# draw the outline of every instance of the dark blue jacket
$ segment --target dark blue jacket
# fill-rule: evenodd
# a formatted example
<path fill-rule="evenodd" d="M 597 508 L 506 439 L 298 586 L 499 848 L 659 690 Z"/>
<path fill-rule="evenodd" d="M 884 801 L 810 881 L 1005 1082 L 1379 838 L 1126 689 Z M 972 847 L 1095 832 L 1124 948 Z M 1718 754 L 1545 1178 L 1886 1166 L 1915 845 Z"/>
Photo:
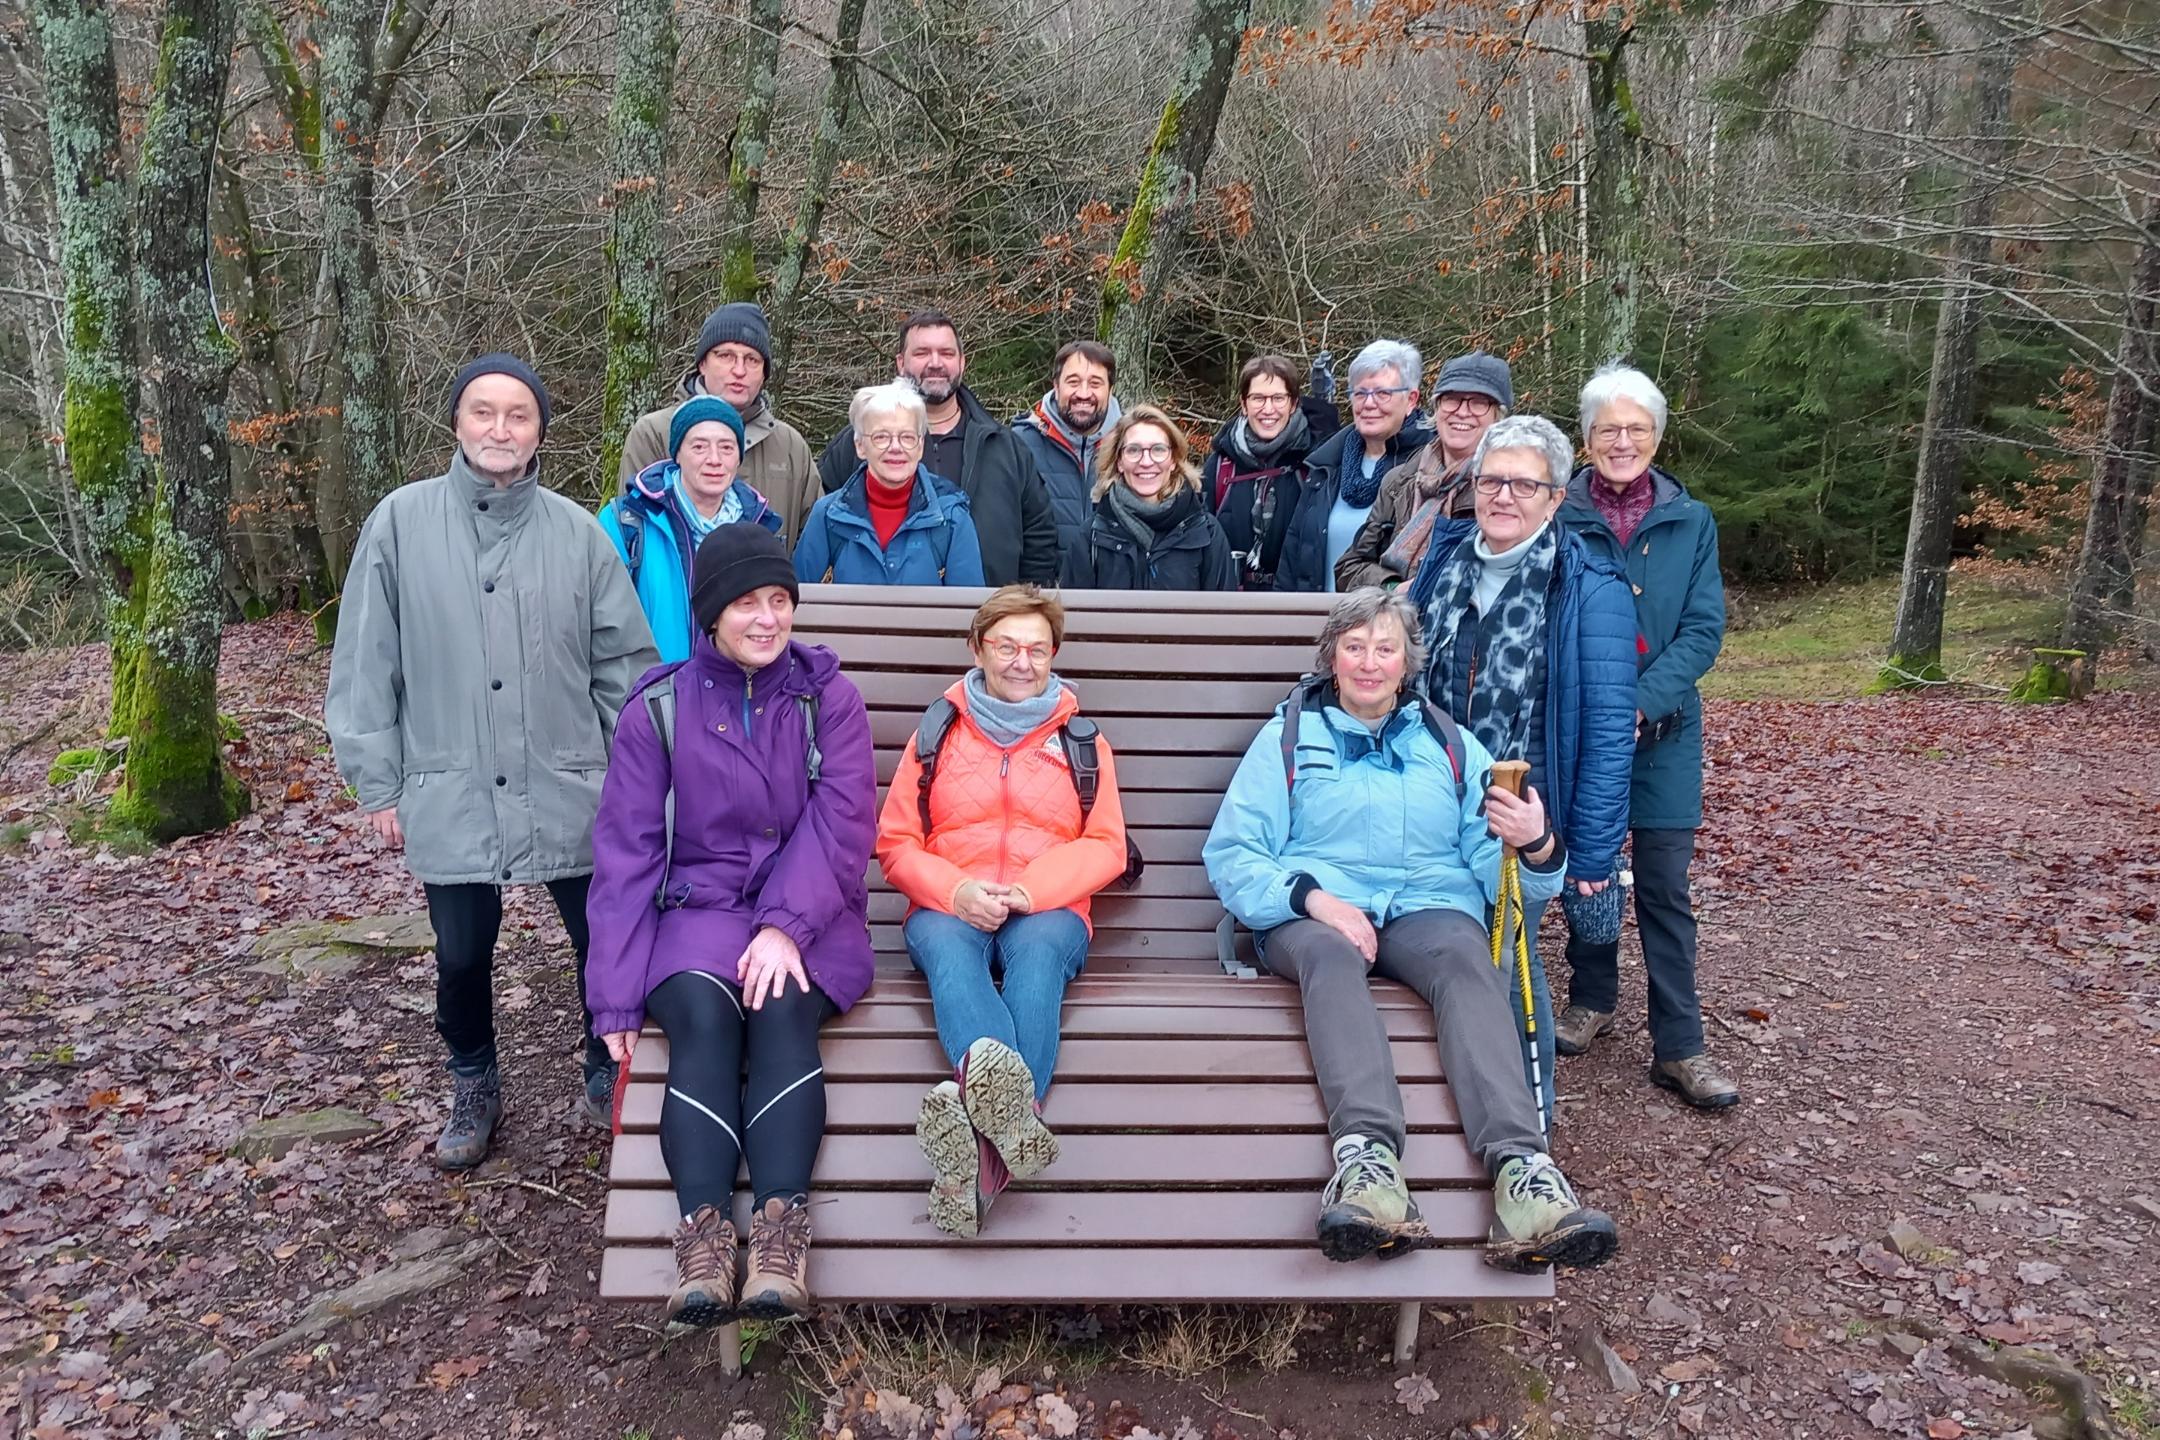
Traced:
<path fill-rule="evenodd" d="M 1595 552 L 1623 568 L 1633 592 L 1640 638 L 1636 703 L 1648 727 L 1672 717 L 1672 730 L 1636 751 L 1630 824 L 1637 828 L 1699 829 L 1702 815 L 1702 714 L 1698 683 L 1715 662 L 1724 638 L 1725 606 L 1716 525 L 1710 510 L 1663 470 L 1651 469 L 1655 503 L 1624 548 L 1589 499 L 1587 466 L 1573 477 L 1559 514 Z"/>
<path fill-rule="evenodd" d="M 1304 468 L 1296 508 L 1286 531 L 1276 571 L 1276 589 L 1285 591 L 1324 592 L 1330 588 L 1330 568 L 1327 562 L 1328 519 L 1340 492 L 1346 454 L 1354 465 L 1362 459 L 1363 440 L 1354 425 L 1345 425 L 1312 451 Z M 1388 445 L 1376 472 L 1382 476 L 1435 437 L 1427 416 L 1414 410 Z"/>
<path fill-rule="evenodd" d="M 956 486 L 919 465 L 909 511 L 887 546 L 881 546 L 867 506 L 867 467 L 859 465 L 854 475 L 839 489 L 817 500 L 805 525 L 793 558 L 797 575 L 803 582 L 829 581 L 840 584 L 936 586 L 979 586 L 985 583 L 980 550 L 967 496 Z"/>
<path fill-rule="evenodd" d="M 1619 570 L 1563 525 L 1547 608 L 1547 640 L 1544 686 L 1530 745 L 1530 776 L 1568 853 L 1568 878 L 1595 882 L 1615 874 L 1619 849 L 1629 824 L 1636 701 L 1636 617 L 1631 593 Z M 1459 545 L 1470 543 L 1477 525 L 1468 519 L 1442 522 L 1410 592 L 1426 619 L 1428 636 L 1436 629 L 1429 613 L 1441 568 Z M 1467 718 L 1473 645 L 1457 645 L 1450 675 L 1428 677 L 1429 698 L 1458 720 Z"/>

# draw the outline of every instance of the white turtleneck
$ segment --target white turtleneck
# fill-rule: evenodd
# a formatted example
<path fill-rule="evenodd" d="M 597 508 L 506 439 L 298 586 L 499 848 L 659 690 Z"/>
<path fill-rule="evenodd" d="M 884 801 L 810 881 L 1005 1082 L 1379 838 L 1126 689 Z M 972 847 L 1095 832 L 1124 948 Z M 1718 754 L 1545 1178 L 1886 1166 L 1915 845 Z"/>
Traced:
<path fill-rule="evenodd" d="M 1520 568 L 1531 546 L 1552 523 L 1549 516 L 1536 530 L 1507 551 L 1496 553 L 1490 549 L 1481 531 L 1473 537 L 1474 552 L 1481 566 L 1473 598 L 1474 605 L 1480 617 L 1486 617 L 1501 591 L 1510 579 Z"/>

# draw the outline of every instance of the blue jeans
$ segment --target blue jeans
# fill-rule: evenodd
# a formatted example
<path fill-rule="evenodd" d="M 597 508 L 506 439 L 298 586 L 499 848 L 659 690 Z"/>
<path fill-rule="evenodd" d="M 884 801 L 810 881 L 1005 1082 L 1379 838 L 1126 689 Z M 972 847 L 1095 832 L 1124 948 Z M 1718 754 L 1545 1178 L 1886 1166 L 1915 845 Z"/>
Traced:
<path fill-rule="evenodd" d="M 1538 928 L 1548 901 L 1526 902 L 1525 928 L 1529 938 L 1529 965 L 1533 1006 L 1536 1019 L 1536 1074 L 1542 1078 L 1541 1121 L 1549 1140 L 1552 1129 L 1557 1086 L 1556 1075 L 1557 1052 L 1550 990 L 1542 957 L 1538 948 Z M 1524 1005 L 1512 942 L 1502 955 L 1502 967 L 1507 973 L 1507 990 L 1515 1023 L 1522 1046 L 1526 1085 L 1532 1083 L 1532 1057 L 1528 1040 L 1524 1033 Z"/>
<path fill-rule="evenodd" d="M 1058 1054 L 1061 1005 L 1066 986 L 1083 969 L 1088 939 L 1087 926 L 1073 910 L 1061 909 L 1012 917 L 994 933 L 983 932 L 954 916 L 919 908 L 905 921 L 904 936 L 910 958 L 929 983 L 940 1042 L 956 1067 L 973 1042 L 988 1036 L 1017 1051 L 1033 1076 L 1038 1101 L 1047 1093 Z M 1002 990 L 993 980 L 993 967 L 1002 977 Z"/>

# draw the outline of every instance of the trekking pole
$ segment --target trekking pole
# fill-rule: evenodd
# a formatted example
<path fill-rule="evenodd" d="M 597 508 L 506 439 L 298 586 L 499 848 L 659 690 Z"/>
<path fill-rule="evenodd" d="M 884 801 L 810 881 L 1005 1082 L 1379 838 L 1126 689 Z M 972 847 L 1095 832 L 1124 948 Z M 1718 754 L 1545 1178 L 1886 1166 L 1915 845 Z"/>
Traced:
<path fill-rule="evenodd" d="M 1521 890 L 1519 857 L 1513 845 L 1504 843 L 1491 940 L 1492 961 L 1498 969 L 1509 946 L 1510 930 L 1516 964 L 1516 977 L 1523 1006 L 1525 1047 L 1529 1062 L 1534 1101 L 1542 1130 L 1545 1116 L 1542 1068 L 1538 1050 L 1534 996 L 1530 967 L 1530 945 Z M 1511 760 L 1493 762 L 1490 783 L 1520 797 L 1530 768 L 1525 761 Z"/>

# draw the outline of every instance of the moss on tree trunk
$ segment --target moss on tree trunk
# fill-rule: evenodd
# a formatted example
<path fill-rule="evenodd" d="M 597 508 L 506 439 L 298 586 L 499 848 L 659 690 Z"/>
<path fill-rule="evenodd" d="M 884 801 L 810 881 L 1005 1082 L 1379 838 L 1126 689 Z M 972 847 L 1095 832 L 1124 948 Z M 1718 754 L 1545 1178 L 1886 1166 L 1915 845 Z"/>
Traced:
<path fill-rule="evenodd" d="M 610 197 L 610 235 L 606 245 L 610 282 L 602 425 L 604 482 L 617 472 L 628 429 L 640 413 L 658 406 L 664 391 L 658 334 L 664 308 L 664 224 L 661 199 L 666 177 L 666 136 L 678 39 L 670 0 L 618 0 L 616 87 L 610 118 L 614 176 Z"/>
<path fill-rule="evenodd" d="M 728 240 L 722 263 L 723 293 L 728 301 L 747 301 L 758 299 L 755 228 L 774 108 L 784 12 L 781 0 L 749 0 L 744 38 L 743 97 L 734 132 L 729 181 L 730 197 Z"/>
<path fill-rule="evenodd" d="M 852 104 L 860 33 L 868 0 L 842 0 L 835 28 L 835 45 L 812 144 L 803 194 L 783 247 L 772 285 L 772 333 L 776 383 L 784 382 L 794 342 L 804 280 L 817 239 Z"/>

